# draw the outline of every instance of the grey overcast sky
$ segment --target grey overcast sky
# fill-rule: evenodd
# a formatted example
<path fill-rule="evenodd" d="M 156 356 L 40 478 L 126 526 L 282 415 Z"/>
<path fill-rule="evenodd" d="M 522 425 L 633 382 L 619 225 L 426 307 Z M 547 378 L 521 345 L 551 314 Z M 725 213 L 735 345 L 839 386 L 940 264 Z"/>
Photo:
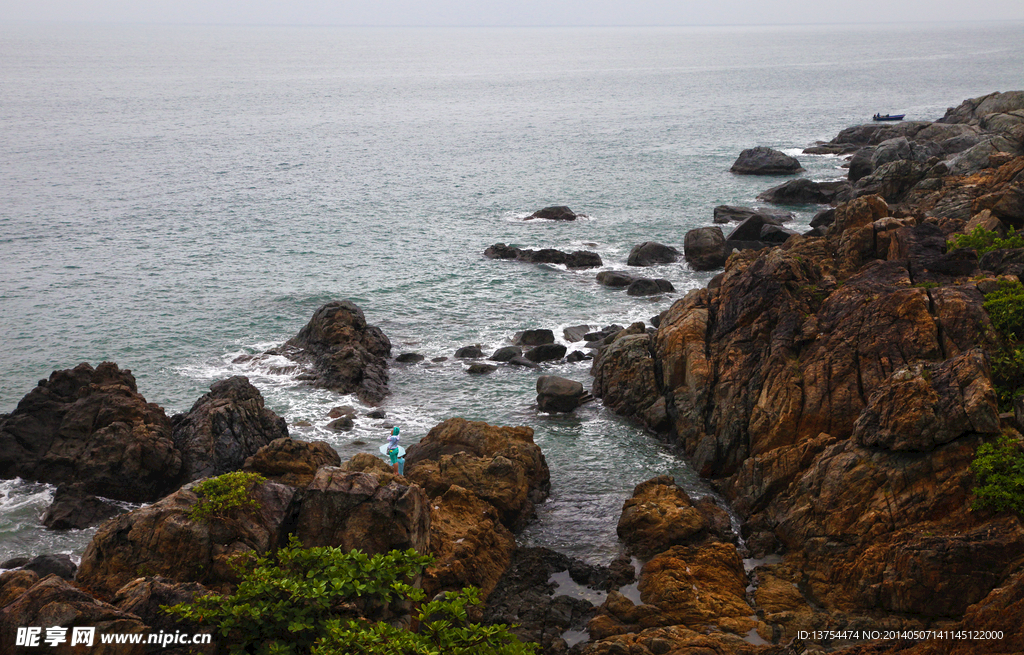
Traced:
<path fill-rule="evenodd" d="M 1024 0 L 583 0 L 0 0 L 0 20 L 229 24 L 410 26 L 604 26 L 755 25 L 932 21 L 1024 20 Z"/>

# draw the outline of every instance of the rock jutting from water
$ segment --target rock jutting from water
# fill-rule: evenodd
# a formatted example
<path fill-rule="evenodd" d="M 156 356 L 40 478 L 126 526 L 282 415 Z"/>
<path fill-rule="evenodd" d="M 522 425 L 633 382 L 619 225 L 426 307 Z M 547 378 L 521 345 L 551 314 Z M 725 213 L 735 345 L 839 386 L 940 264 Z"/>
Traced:
<path fill-rule="evenodd" d="M 804 170 L 800 163 L 797 159 L 782 152 L 765 146 L 760 146 L 743 150 L 729 170 L 734 173 L 749 175 L 780 175 L 795 174 Z"/>
<path fill-rule="evenodd" d="M 603 263 L 599 255 L 590 251 L 575 251 L 571 253 L 567 253 L 554 249 L 546 249 L 536 250 L 515 248 L 499 242 L 487 248 L 484 252 L 485 256 L 492 259 L 514 260 L 528 263 L 564 265 L 569 269 L 580 269 L 600 267 Z"/>
<path fill-rule="evenodd" d="M 309 366 L 313 372 L 306 379 L 313 386 L 330 389 L 345 394 L 354 393 L 361 401 L 372 405 L 379 404 L 389 393 L 388 359 L 391 353 L 391 342 L 377 326 L 368 325 L 361 309 L 348 300 L 329 302 L 318 309 L 308 323 L 280 349 L 279 354 Z"/>

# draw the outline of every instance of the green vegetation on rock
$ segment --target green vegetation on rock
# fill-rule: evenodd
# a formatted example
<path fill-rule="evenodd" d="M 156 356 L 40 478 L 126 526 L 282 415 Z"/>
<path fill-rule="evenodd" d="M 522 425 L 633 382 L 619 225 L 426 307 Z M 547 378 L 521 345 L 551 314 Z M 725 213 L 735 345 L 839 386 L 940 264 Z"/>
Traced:
<path fill-rule="evenodd" d="M 1003 346 L 996 352 L 992 354 L 992 379 L 998 396 L 999 406 L 1002 411 L 1012 411 L 1013 398 L 1024 388 L 1024 344 L 1020 343 L 1024 333 L 1024 285 L 1019 282 L 1004 282 L 985 296 L 984 307 L 989 315 L 990 320 L 1003 339 Z"/>
<path fill-rule="evenodd" d="M 505 625 L 485 626 L 468 622 L 466 607 L 480 602 L 477 590 L 471 588 L 422 605 L 417 615 L 420 622 L 419 632 L 411 632 L 387 623 L 363 618 L 406 601 L 423 601 L 424 591 L 409 584 L 433 559 L 411 549 L 370 556 L 357 550 L 346 552 L 336 547 L 303 548 L 294 536 L 287 547 L 279 549 L 274 557 L 251 558 L 237 561 L 242 580 L 234 594 L 201 596 L 192 602 L 163 608 L 169 613 L 186 620 L 214 627 L 225 640 L 230 655 L 303 655 L 311 652 L 315 655 L 363 654 L 370 655 L 414 655 L 441 654 L 528 655 L 535 652 L 534 645 L 520 643 Z"/>
<path fill-rule="evenodd" d="M 970 468 L 978 480 L 974 490 L 976 498 L 972 505 L 972 509 L 992 509 L 998 511 L 1013 511 L 1024 514 L 1024 449 L 1017 439 L 1009 435 L 1003 434 L 994 442 L 985 443 L 980 446 Z"/>
<path fill-rule="evenodd" d="M 193 490 L 199 497 L 198 501 L 190 510 L 188 516 L 193 521 L 204 521 L 216 517 L 224 518 L 230 511 L 237 509 L 256 510 L 260 508 L 259 503 L 250 496 L 252 489 L 266 480 L 258 473 L 235 471 L 205 480 L 195 486 Z"/>
<path fill-rule="evenodd" d="M 1024 235 L 1018 235 L 1012 227 L 1005 238 L 999 237 L 998 233 L 978 226 L 972 232 L 958 235 L 950 240 L 953 249 L 975 249 L 979 256 L 988 252 L 999 249 L 1024 248 Z"/>

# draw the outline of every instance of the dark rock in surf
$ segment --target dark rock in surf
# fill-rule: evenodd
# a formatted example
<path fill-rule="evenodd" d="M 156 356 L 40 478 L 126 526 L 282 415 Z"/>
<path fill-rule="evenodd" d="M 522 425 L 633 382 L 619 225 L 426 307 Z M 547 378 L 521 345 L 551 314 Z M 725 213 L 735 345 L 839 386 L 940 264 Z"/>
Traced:
<path fill-rule="evenodd" d="M 557 376 L 544 375 L 537 378 L 536 386 L 538 406 L 541 411 L 551 413 L 566 413 L 571 412 L 577 408 L 588 394 L 582 383 Z"/>
<path fill-rule="evenodd" d="M 119 369 L 115 363 L 105 362 L 94 368 L 85 362 L 72 369 L 55 371 L 22 399 L 12 414 L 0 416 L 0 479 L 17 477 L 54 484 L 80 483 L 84 491 L 115 499 L 136 502 L 152 501 L 176 489 L 181 484 L 182 458 L 172 439 L 170 421 L 159 406 L 147 402 L 137 391 L 136 382 L 130 371 Z"/>
<path fill-rule="evenodd" d="M 52 503 L 44 515 L 42 521 L 43 525 L 53 530 L 84 529 L 98 524 L 123 512 L 119 507 L 92 494 L 86 492 L 78 485 L 64 485 L 59 486 L 56 492 Z"/>
<path fill-rule="evenodd" d="M 757 196 L 758 200 L 774 204 L 793 205 L 816 204 L 835 204 L 852 198 L 852 185 L 846 181 L 824 182 L 815 182 L 802 177 L 767 190 Z"/>
<path fill-rule="evenodd" d="M 66 580 L 73 580 L 78 568 L 67 554 L 47 554 L 34 557 L 20 567 L 24 570 L 29 570 L 34 572 L 42 579 L 49 575 L 55 575 Z"/>
<path fill-rule="evenodd" d="M 310 365 L 314 371 L 310 380 L 313 386 L 330 389 L 344 394 L 353 393 L 366 404 L 378 404 L 387 396 L 389 379 L 387 359 L 391 352 L 391 342 L 379 328 L 367 324 L 362 310 L 350 301 L 332 301 L 319 308 L 305 327 L 293 338 L 286 343 L 283 353 L 291 359 Z"/>
<path fill-rule="evenodd" d="M 491 259 L 513 260 L 529 263 L 563 265 L 570 269 L 578 269 L 600 267 L 603 263 L 599 255 L 589 251 L 575 251 L 571 253 L 567 253 L 554 249 L 544 249 L 537 251 L 530 249 L 522 249 L 508 246 L 503 243 L 498 243 L 487 248 L 484 252 L 485 256 Z"/>
<path fill-rule="evenodd" d="M 522 355 L 522 348 L 518 346 L 508 346 L 497 349 L 488 360 L 502 362 L 508 362 L 513 358 Z"/>
<path fill-rule="evenodd" d="M 760 241 L 771 244 L 781 244 L 786 242 L 792 235 L 800 235 L 797 231 L 780 226 L 772 225 L 764 225 L 761 230 Z"/>
<path fill-rule="evenodd" d="M 527 368 L 539 369 L 541 367 L 537 363 L 532 361 L 521 355 L 515 356 L 508 360 L 508 364 L 520 366 Z"/>
<path fill-rule="evenodd" d="M 665 279 L 654 279 L 642 278 L 634 281 L 627 289 L 627 295 L 632 296 L 647 296 L 674 292 L 675 290 L 671 283 Z"/>
<path fill-rule="evenodd" d="M 590 325 L 579 325 L 577 326 L 568 327 L 563 329 L 563 338 L 570 343 L 579 342 L 583 340 L 585 335 L 590 331 Z"/>
<path fill-rule="evenodd" d="M 629 286 L 636 278 L 636 277 L 620 271 L 602 271 L 596 275 L 597 282 L 603 286 L 614 288 L 624 288 Z"/>
<path fill-rule="evenodd" d="M 550 206 L 537 211 L 523 220 L 542 219 L 568 221 L 576 220 L 578 215 L 566 206 Z"/>
<path fill-rule="evenodd" d="M 717 226 L 699 228 L 688 231 L 684 238 L 684 257 L 693 269 L 701 271 L 714 269 L 723 267 L 727 258 L 726 241 L 721 229 Z"/>
<path fill-rule="evenodd" d="M 676 248 L 655 242 L 648 241 L 634 246 L 629 255 L 627 261 L 627 265 L 634 266 L 650 266 L 658 264 L 671 263 L 677 262 L 681 253 Z"/>
<path fill-rule="evenodd" d="M 535 362 L 553 361 L 558 360 L 564 357 L 567 351 L 566 345 L 558 344 L 544 344 L 535 347 L 525 353 L 524 357 L 530 361 Z"/>
<path fill-rule="evenodd" d="M 325 427 L 330 430 L 335 431 L 350 431 L 354 426 L 354 422 L 352 418 L 347 416 L 343 416 L 329 422 Z"/>
<path fill-rule="evenodd" d="M 526 330 L 515 333 L 512 339 L 513 343 L 518 346 L 535 346 L 554 343 L 555 341 L 553 330 L 547 329 L 535 329 L 533 330 Z"/>
<path fill-rule="evenodd" d="M 743 150 L 730 169 L 732 173 L 755 175 L 773 175 L 794 174 L 804 170 L 799 161 L 795 158 L 772 148 L 761 146 L 755 148 Z"/>
<path fill-rule="evenodd" d="M 417 363 L 423 361 L 425 358 L 425 356 L 421 354 L 413 352 L 403 353 L 399 355 L 395 358 L 395 361 L 401 363 Z"/>
<path fill-rule="evenodd" d="M 713 222 L 717 224 L 723 224 L 733 222 L 740 222 L 756 214 L 766 215 L 779 222 L 793 221 L 795 217 L 793 213 L 785 210 L 765 208 L 754 208 L 723 205 L 714 207 Z"/>
<path fill-rule="evenodd" d="M 481 358 L 485 355 L 479 346 L 473 345 L 471 346 L 467 346 L 460 348 L 456 351 L 454 357 L 462 359 L 474 359 Z"/>
<path fill-rule="evenodd" d="M 489 364 L 479 363 L 475 363 L 468 366 L 467 373 L 476 375 L 492 373 L 497 370 L 497 366 Z"/>
<path fill-rule="evenodd" d="M 196 401 L 188 413 L 175 415 L 171 419 L 173 440 L 182 457 L 182 473 L 186 481 L 215 476 L 241 468 L 247 458 L 275 439 L 288 437 L 288 430 L 284 419 L 265 407 L 262 395 L 244 376 L 235 376 L 210 385 L 211 391 Z"/>

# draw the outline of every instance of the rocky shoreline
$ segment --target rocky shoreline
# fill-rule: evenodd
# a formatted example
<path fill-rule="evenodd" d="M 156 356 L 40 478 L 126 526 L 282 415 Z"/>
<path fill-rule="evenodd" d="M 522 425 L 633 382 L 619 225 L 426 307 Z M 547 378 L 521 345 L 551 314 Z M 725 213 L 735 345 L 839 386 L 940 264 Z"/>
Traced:
<path fill-rule="evenodd" d="M 808 152 L 850 155 L 849 180 L 822 184 L 799 178 L 766 192 L 764 202 L 834 204 L 805 235 L 781 227 L 785 214 L 726 207 L 721 222 L 740 221 L 728 238 L 714 225 L 683 249 L 705 269 L 723 269 L 706 288 L 690 292 L 646 325 L 569 328 L 564 337 L 593 351 L 593 396 L 675 446 L 720 492 L 742 524 L 737 535 L 729 512 L 709 499 L 693 500 L 667 476 L 639 483 L 615 520 L 624 553 L 608 567 L 591 566 L 550 550 L 517 546 L 515 537 L 550 491 L 550 471 L 531 429 L 447 418 L 407 451 L 405 476 L 397 476 L 380 458 L 362 453 L 345 462 L 326 444 L 297 441 L 245 377 L 222 379 L 186 413 L 171 417 L 139 395 L 131 373 L 110 362 L 54 372 L 0 420 L 0 475 L 61 485 L 50 515 L 102 523 L 76 571 L 57 562 L 11 562 L 0 578 L 0 644 L 14 643 L 16 628 L 53 622 L 124 633 L 197 628 L 172 622 L 158 608 L 208 591 L 229 592 L 239 580 L 228 561 L 241 553 L 266 554 L 295 537 L 307 546 L 333 545 L 373 552 L 412 548 L 436 557 L 420 583 L 430 596 L 472 585 L 482 589 L 484 621 L 517 624 L 520 638 L 537 642 L 545 653 L 660 655 L 664 653 L 773 654 L 825 651 L 852 654 L 1024 653 L 1024 527 L 1018 512 L 972 508 L 977 448 L 1005 434 L 1020 443 L 1024 402 L 1014 412 L 1000 406 L 993 361 L 1007 344 L 986 308 L 986 295 L 1004 284 L 1020 284 L 1024 248 L 955 248 L 957 238 L 980 227 L 1004 235 L 1024 227 L 1024 91 L 967 100 L 938 122 L 856 126 Z M 391 343 L 351 302 L 325 304 L 293 339 L 266 354 L 295 360 L 297 378 L 378 405 L 387 395 Z M 199 481 L 231 470 L 261 474 L 249 493 L 260 509 L 198 520 Z M 567 356 L 550 331 L 522 332 L 496 361 L 535 367 Z M 536 381 L 540 411 L 569 412 L 590 399 L 582 384 L 547 375 Z M 529 252 L 496 243 L 487 257 L 591 266 L 593 253 Z M 774 175 L 799 173 L 799 165 L 758 148 L 736 172 Z M 634 248 L 629 265 L 675 262 L 680 252 L 650 241 Z M 1000 639 L 916 639 L 915 633 L 1000 630 Z M 127 512 L 103 506 L 97 496 L 152 504 Z M 557 207 L 534 218 L 573 220 L 569 208 Z M 97 646 L 95 653 L 146 652 Z M 478 347 L 456 358 L 483 359 Z"/>

